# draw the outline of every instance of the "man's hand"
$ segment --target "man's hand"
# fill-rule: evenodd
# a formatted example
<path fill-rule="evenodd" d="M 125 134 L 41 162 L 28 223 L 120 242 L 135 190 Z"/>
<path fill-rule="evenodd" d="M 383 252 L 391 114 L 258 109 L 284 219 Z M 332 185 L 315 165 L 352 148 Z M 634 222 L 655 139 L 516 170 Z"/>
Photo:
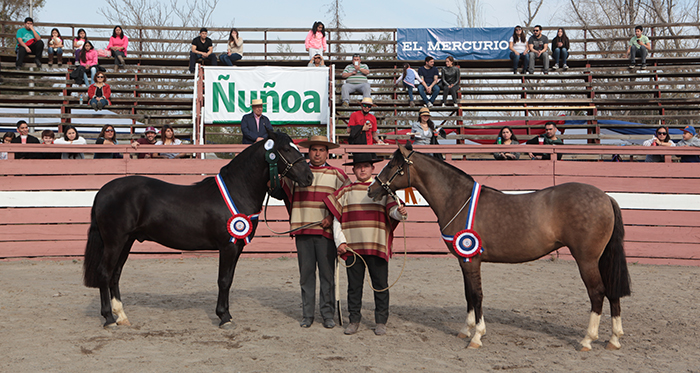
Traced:
<path fill-rule="evenodd" d="M 346 243 L 343 243 L 339 245 L 337 249 L 337 253 L 338 255 L 342 255 L 348 252 L 348 247 Z"/>
<path fill-rule="evenodd" d="M 331 226 L 332 224 L 333 219 L 333 215 L 328 215 L 322 220 L 321 220 L 320 224 L 322 228 L 327 228 Z"/>
<path fill-rule="evenodd" d="M 131 147 L 136 150 L 138 149 L 139 143 L 134 141 L 135 142 L 131 142 Z"/>
<path fill-rule="evenodd" d="M 371 123 L 365 123 L 363 126 L 363 131 L 368 131 L 370 130 L 372 126 L 371 127 Z"/>
<path fill-rule="evenodd" d="M 426 89 L 426 92 L 429 94 L 433 93 L 432 92 L 432 86 L 428 86 Z"/>
<path fill-rule="evenodd" d="M 399 205 L 398 209 L 399 213 L 403 216 L 407 216 L 407 211 L 404 205 Z"/>
<path fill-rule="evenodd" d="M 30 53 L 31 53 L 31 49 L 27 46 L 25 44 L 25 47 L 24 47 L 27 52 Z"/>

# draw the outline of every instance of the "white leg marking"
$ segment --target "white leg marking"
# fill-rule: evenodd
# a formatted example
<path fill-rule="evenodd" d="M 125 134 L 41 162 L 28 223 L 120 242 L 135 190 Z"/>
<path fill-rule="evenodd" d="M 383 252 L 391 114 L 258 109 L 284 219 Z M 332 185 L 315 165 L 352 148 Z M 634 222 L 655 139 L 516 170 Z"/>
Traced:
<path fill-rule="evenodd" d="M 476 324 L 474 336 L 471 341 L 468 347 L 469 348 L 479 348 L 482 346 L 481 337 L 486 334 L 486 329 L 484 320 L 483 315 L 482 316 L 479 321 L 478 324 Z"/>
<path fill-rule="evenodd" d="M 624 333 L 622 328 L 621 317 L 617 316 L 612 318 L 612 335 L 608 345 L 606 348 L 610 350 L 616 350 L 621 348 L 621 344 L 619 339 Z"/>
<path fill-rule="evenodd" d="M 116 299 L 117 298 L 112 298 L 111 301 L 112 308 L 112 312 L 117 316 L 117 320 L 116 321 L 117 325 L 124 325 L 129 326 L 131 325 L 127 318 L 127 317 L 124 311 L 122 302 Z"/>
<path fill-rule="evenodd" d="M 580 343 L 582 346 L 582 351 L 590 351 L 592 347 L 590 343 L 598 339 L 598 334 L 599 326 L 601 315 L 594 312 L 591 312 L 586 336 L 584 338 Z"/>
<path fill-rule="evenodd" d="M 476 323 L 474 310 L 470 310 L 472 311 L 469 311 L 467 317 L 465 321 L 465 324 L 458 334 L 459 338 L 467 338 L 471 336 L 471 334 L 470 330 L 475 327 Z"/>

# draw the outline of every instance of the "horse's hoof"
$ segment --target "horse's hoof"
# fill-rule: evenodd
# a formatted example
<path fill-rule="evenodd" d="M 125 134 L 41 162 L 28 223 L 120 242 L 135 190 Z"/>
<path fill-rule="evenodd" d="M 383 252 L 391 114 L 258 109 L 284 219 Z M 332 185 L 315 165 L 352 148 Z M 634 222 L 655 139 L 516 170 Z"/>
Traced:
<path fill-rule="evenodd" d="M 583 352 L 587 352 L 591 351 L 591 348 L 589 347 L 582 347 L 580 351 Z"/>
<path fill-rule="evenodd" d="M 117 324 L 115 323 L 108 323 L 110 324 L 106 324 L 102 327 L 107 330 L 113 330 L 117 328 Z"/>
<path fill-rule="evenodd" d="M 470 342 L 467 348 L 470 349 L 477 349 L 481 348 L 481 345 L 474 342 Z"/>
<path fill-rule="evenodd" d="M 131 326 L 131 324 L 128 319 L 120 321 L 119 322 L 118 320 L 117 325 L 124 326 Z"/>
<path fill-rule="evenodd" d="M 229 322 L 224 323 L 220 325 L 219 326 L 220 329 L 229 330 L 233 329 L 234 327 L 233 323 L 229 321 Z"/>
<path fill-rule="evenodd" d="M 469 335 L 462 332 L 459 332 L 457 336 L 461 339 L 465 339 L 469 337 Z"/>
<path fill-rule="evenodd" d="M 621 346 L 617 346 L 609 342 L 606 346 L 606 350 L 618 350 L 622 347 Z"/>

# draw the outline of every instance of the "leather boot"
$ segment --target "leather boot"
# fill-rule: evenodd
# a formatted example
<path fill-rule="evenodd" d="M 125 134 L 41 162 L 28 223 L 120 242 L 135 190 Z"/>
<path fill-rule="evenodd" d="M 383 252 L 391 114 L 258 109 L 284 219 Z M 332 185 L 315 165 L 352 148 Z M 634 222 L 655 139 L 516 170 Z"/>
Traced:
<path fill-rule="evenodd" d="M 63 57 L 62 59 L 62 54 L 58 54 L 57 56 L 58 66 L 61 67 L 62 67 L 62 65 L 63 61 L 62 63 Z"/>
<path fill-rule="evenodd" d="M 49 54 L 48 57 L 48 63 L 49 67 L 52 67 L 53 63 L 54 56 L 53 54 Z"/>

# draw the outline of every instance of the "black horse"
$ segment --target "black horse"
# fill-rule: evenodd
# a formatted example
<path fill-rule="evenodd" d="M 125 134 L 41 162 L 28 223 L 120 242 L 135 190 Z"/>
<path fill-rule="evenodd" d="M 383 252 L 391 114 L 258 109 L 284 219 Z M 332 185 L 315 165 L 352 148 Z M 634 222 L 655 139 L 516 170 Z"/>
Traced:
<path fill-rule="evenodd" d="M 221 321 L 219 327 L 232 328 L 229 306 L 229 292 L 233 279 L 235 267 L 245 244 L 241 238 L 233 242 L 229 219 L 233 216 L 220 192 L 220 188 L 215 177 L 209 177 L 191 186 L 175 185 L 155 179 L 139 176 L 130 176 L 114 180 L 103 186 L 96 196 L 93 204 L 84 261 L 84 285 L 100 289 L 101 313 L 106 321 L 103 326 L 130 325 L 123 309 L 119 287 L 120 276 L 134 241 L 154 241 L 171 248 L 182 250 L 219 250 L 218 298 L 216 312 Z M 311 185 L 313 176 L 304 158 L 289 136 L 281 132 L 269 132 L 269 140 L 251 145 L 220 170 L 220 176 L 240 214 L 248 216 L 260 213 L 270 177 L 268 163 L 279 161 L 281 174 L 305 186 Z M 248 220 L 250 227 L 248 238 L 253 238 L 258 220 Z M 245 229 L 246 222 L 243 218 L 241 224 Z"/>

